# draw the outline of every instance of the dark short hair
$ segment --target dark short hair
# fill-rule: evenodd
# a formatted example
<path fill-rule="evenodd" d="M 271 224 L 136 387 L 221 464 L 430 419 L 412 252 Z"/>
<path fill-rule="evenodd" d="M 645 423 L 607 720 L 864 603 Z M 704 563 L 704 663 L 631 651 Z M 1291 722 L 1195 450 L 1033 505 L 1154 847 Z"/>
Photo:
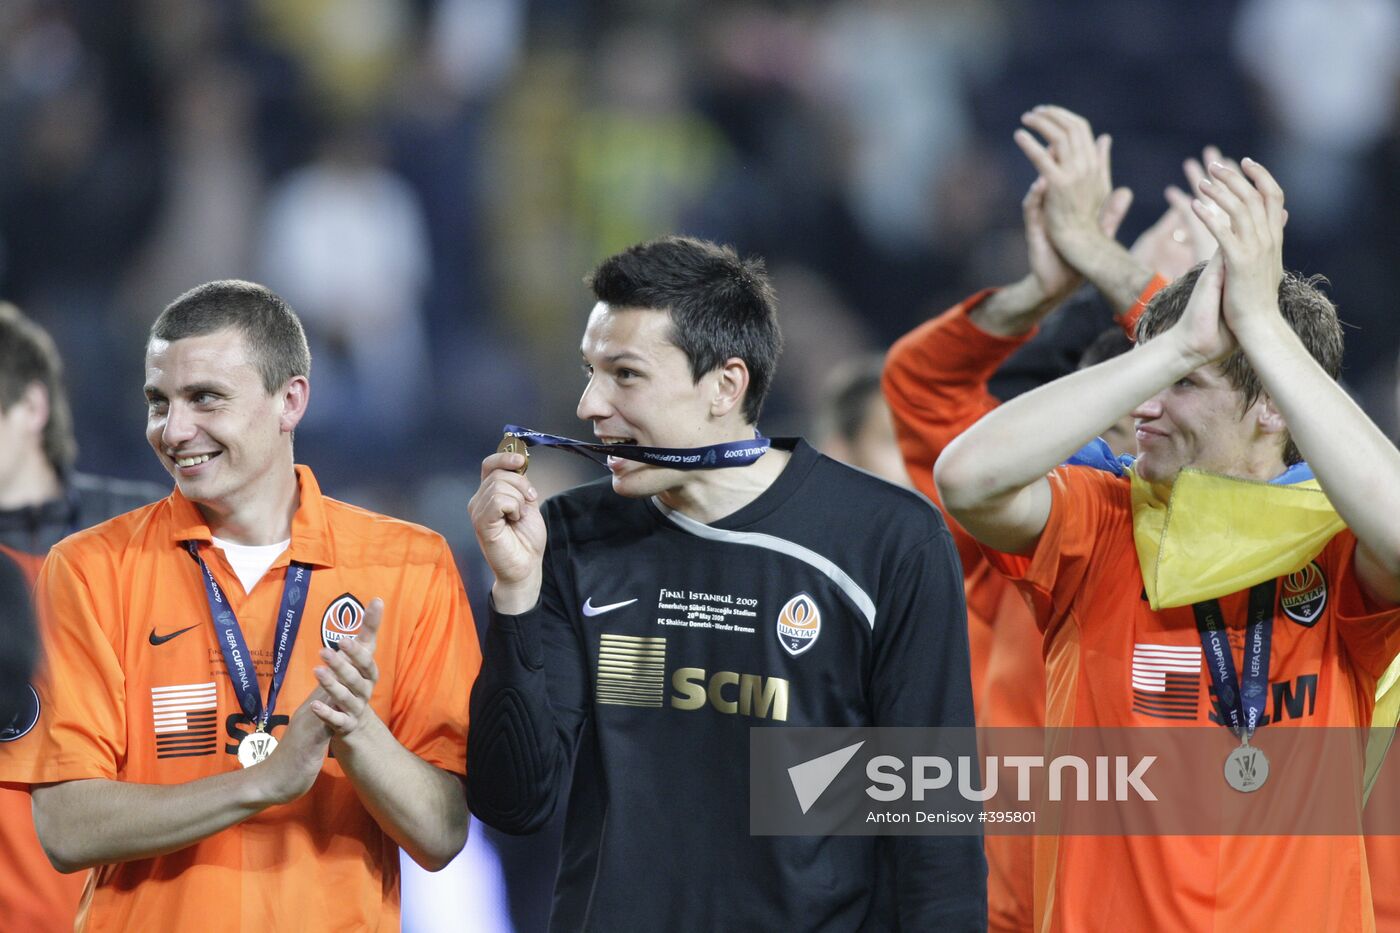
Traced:
<path fill-rule="evenodd" d="M 879 354 L 850 359 L 837 367 L 824 385 L 816 420 L 816 436 L 821 439 L 840 438 L 849 444 L 855 443 L 865 423 L 871 398 L 882 397 L 882 379 L 884 360 Z"/>
<path fill-rule="evenodd" d="M 1308 277 L 1285 270 L 1278 292 L 1280 313 L 1310 354 L 1334 381 L 1340 375 L 1344 344 L 1342 328 L 1334 305 L 1318 286 L 1328 282 L 1321 274 Z M 1203 261 L 1153 296 L 1137 323 L 1137 341 L 1142 343 L 1166 331 L 1180 319 L 1204 267 Z M 1264 394 L 1263 385 L 1242 351 L 1238 349 L 1220 363 L 1221 368 L 1229 383 L 1242 394 L 1241 414 L 1246 411 Z M 1302 456 L 1290 434 L 1285 433 L 1284 460 L 1286 466 L 1301 462 Z"/>
<path fill-rule="evenodd" d="M 302 324 L 285 300 L 264 286 L 242 280 L 221 280 L 200 285 L 182 294 L 165 308 L 152 326 L 148 340 L 174 341 L 218 332 L 230 328 L 238 330 L 245 338 L 252 363 L 258 371 L 266 392 L 274 393 L 293 376 L 309 376 L 311 364 L 310 353 Z"/>
<path fill-rule="evenodd" d="M 1077 368 L 1084 369 L 1120 355 L 1132 349 L 1133 343 L 1120 327 L 1114 326 L 1100 332 L 1081 354 Z"/>
<path fill-rule="evenodd" d="M 42 385 L 48 394 L 49 418 L 44 428 L 42 441 L 45 457 L 60 476 L 67 474 L 75 462 L 78 450 L 69 402 L 64 384 L 62 360 L 49 334 L 12 304 L 0 302 L 0 412 L 6 411 L 20 400 L 28 387 L 35 383 Z"/>
<path fill-rule="evenodd" d="M 743 403 L 744 417 L 751 424 L 756 422 L 772 382 L 783 340 L 776 319 L 776 298 L 760 258 L 741 259 L 732 248 L 696 238 L 671 236 L 634 246 L 606 259 L 585 280 L 597 299 L 615 308 L 654 309 L 668 312 L 671 322 L 671 341 L 686 354 L 695 382 L 734 356 L 745 362 L 751 379 Z"/>

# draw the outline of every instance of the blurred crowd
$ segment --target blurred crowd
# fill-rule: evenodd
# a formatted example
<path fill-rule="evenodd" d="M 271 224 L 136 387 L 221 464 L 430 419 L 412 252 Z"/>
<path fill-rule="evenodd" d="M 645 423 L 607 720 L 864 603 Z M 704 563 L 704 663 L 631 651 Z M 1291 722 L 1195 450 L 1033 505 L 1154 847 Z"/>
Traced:
<path fill-rule="evenodd" d="M 147 327 L 164 304 L 188 287 L 219 277 L 253 278 L 283 294 L 304 319 L 312 345 L 315 404 L 296 441 L 332 494 L 427 523 L 449 536 L 477 598 L 483 593 L 464 505 L 504 422 L 577 436 L 578 339 L 589 302 L 580 277 L 603 256 L 653 235 L 685 231 L 765 257 L 778 291 L 787 348 L 763 427 L 770 435 L 809 431 L 829 377 L 979 287 L 1011 281 L 1025 271 L 1019 202 L 1034 173 L 1010 139 L 1023 111 L 1040 102 L 1065 104 L 1113 136 L 1114 180 L 1138 195 L 1121 235 L 1129 242 L 1164 210 L 1163 188 L 1182 183 L 1181 162 L 1210 143 L 1269 165 L 1289 196 L 1288 266 L 1326 275 L 1349 332 L 1345 384 L 1394 437 L 1399 326 L 1388 306 L 1400 245 L 1400 5 L 1381 0 L 390 0 L 5 0 L 0 16 L 0 293 L 46 326 L 66 357 L 83 469 L 164 481 L 142 438 L 141 353 Z M 587 475 L 545 454 L 537 483 L 551 492 Z"/>

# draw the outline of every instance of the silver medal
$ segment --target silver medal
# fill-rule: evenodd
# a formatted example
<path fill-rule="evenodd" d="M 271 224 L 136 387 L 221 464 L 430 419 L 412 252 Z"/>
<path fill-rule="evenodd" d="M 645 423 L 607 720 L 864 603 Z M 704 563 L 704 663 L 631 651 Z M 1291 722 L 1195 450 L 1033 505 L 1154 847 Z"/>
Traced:
<path fill-rule="evenodd" d="M 240 764 L 245 768 L 251 767 L 269 757 L 276 748 L 278 743 L 276 739 L 269 733 L 261 731 L 256 731 L 245 736 L 238 745 L 237 754 Z"/>
<path fill-rule="evenodd" d="M 1269 765 L 1266 755 L 1258 748 L 1246 743 L 1232 750 L 1225 762 L 1224 771 L 1226 782 L 1235 790 L 1244 793 L 1250 793 L 1261 788 L 1269 776 Z"/>

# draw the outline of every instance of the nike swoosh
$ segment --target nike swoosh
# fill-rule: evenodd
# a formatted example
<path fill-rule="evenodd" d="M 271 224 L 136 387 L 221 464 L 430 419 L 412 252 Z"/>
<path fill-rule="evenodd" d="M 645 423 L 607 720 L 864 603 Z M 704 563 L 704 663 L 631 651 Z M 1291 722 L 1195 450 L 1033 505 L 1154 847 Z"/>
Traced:
<path fill-rule="evenodd" d="M 154 646 L 158 646 L 186 632 L 198 627 L 198 625 L 194 625 L 163 635 L 157 635 L 154 627 L 151 631 L 148 640 L 150 645 Z"/>
<path fill-rule="evenodd" d="M 603 614 L 610 611 L 630 605 L 638 601 L 636 598 L 620 602 L 599 607 L 596 607 L 591 604 L 591 596 L 583 604 L 582 611 L 585 616 L 591 617 Z"/>

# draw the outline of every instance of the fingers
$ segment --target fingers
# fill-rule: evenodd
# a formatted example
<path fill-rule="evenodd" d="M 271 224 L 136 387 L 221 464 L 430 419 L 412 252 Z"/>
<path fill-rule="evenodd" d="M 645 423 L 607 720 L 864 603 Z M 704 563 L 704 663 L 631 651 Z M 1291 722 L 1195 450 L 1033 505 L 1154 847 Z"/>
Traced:
<path fill-rule="evenodd" d="M 1207 145 L 1203 151 L 1203 161 L 1205 165 L 1209 165 L 1213 163 L 1219 163 L 1229 167 L 1237 171 L 1241 168 L 1240 164 L 1235 161 L 1224 156 L 1219 148 L 1212 145 Z"/>
<path fill-rule="evenodd" d="M 1197 198 L 1191 201 L 1191 208 L 1193 213 L 1206 227 L 1218 243 L 1223 243 L 1223 237 L 1228 236 L 1231 230 L 1230 219 L 1220 207 L 1212 201 Z"/>
<path fill-rule="evenodd" d="M 521 454 L 507 453 L 495 453 L 483 459 L 481 467 L 481 480 L 486 480 L 490 474 L 497 471 L 512 472 L 526 465 L 528 459 Z"/>
<path fill-rule="evenodd" d="M 1028 189 L 1022 203 L 1024 223 L 1028 227 L 1043 227 L 1043 216 L 1044 198 L 1047 185 L 1046 179 L 1042 176 L 1037 178 Z"/>
<path fill-rule="evenodd" d="M 1240 169 L 1254 185 L 1263 199 L 1267 217 L 1271 230 L 1281 231 L 1287 222 L 1287 211 L 1283 208 L 1285 197 L 1283 191 L 1271 173 L 1264 166 L 1247 157 L 1240 163 Z"/>
<path fill-rule="evenodd" d="M 364 700 L 346 685 L 338 680 L 335 674 L 326 668 L 318 667 L 313 670 L 316 678 L 327 695 L 330 705 L 337 710 L 357 715 L 363 706 Z M 313 709 L 317 704 L 328 705 L 325 701 L 316 700 L 312 702 Z"/>
<path fill-rule="evenodd" d="M 510 523 L 520 520 L 524 513 L 526 504 L 535 502 L 538 498 L 538 493 L 526 477 L 506 470 L 494 470 L 487 475 L 469 503 L 469 512 L 475 525 L 497 521 L 503 518 Z M 519 456 L 515 455 L 492 455 L 497 456 Z"/>
<path fill-rule="evenodd" d="M 1100 228 L 1105 235 L 1111 238 L 1115 236 L 1133 201 L 1133 192 L 1129 188 L 1121 187 L 1113 190 L 1104 204 L 1100 214 Z"/>
<path fill-rule="evenodd" d="M 382 599 L 375 597 L 368 606 L 360 629 L 355 638 L 346 640 L 343 646 L 354 664 L 361 666 L 359 660 L 361 656 L 368 664 L 373 664 L 373 657 L 377 644 L 377 636 L 382 624 L 384 611 L 384 603 Z"/>
<path fill-rule="evenodd" d="M 1201 190 L 1204 194 L 1220 206 L 1231 218 L 1231 226 L 1241 237 L 1267 235 L 1270 227 L 1262 196 L 1244 175 L 1216 161 L 1207 167 L 1210 178 L 1203 180 Z"/>
<path fill-rule="evenodd" d="M 1206 176 L 1204 165 L 1200 162 L 1193 158 L 1188 158 L 1183 163 L 1183 170 L 1188 182 L 1188 188 L 1192 191 L 1196 191 L 1200 183 Z"/>
<path fill-rule="evenodd" d="M 1099 167 L 1100 181 L 1106 191 L 1112 187 L 1111 162 L 1112 137 L 1107 134 L 1102 134 L 1095 141 L 1095 151 Z"/>
<path fill-rule="evenodd" d="M 1023 124 L 1041 135 L 1050 145 L 1050 154 L 1056 162 L 1063 166 L 1083 170 L 1091 165 L 1098 166 L 1102 161 L 1101 155 L 1111 143 L 1106 139 L 1096 142 L 1089 124 L 1084 118 L 1063 108 L 1054 106 L 1039 106 L 1021 116 Z"/>
<path fill-rule="evenodd" d="M 1172 208 L 1184 215 L 1191 216 L 1190 204 L 1192 200 L 1191 196 L 1176 186 L 1168 186 L 1164 192 L 1164 196 Z"/>
<path fill-rule="evenodd" d="M 311 712 L 327 727 L 335 734 L 343 734 L 352 730 L 356 723 L 356 718 L 347 713 L 335 709 L 320 701 L 313 701 L 310 706 Z"/>
<path fill-rule="evenodd" d="M 1024 129 L 1017 129 L 1013 134 L 1013 140 L 1026 156 L 1038 173 L 1045 178 L 1058 178 L 1060 174 L 1059 168 L 1047 149 L 1029 132 Z"/>

